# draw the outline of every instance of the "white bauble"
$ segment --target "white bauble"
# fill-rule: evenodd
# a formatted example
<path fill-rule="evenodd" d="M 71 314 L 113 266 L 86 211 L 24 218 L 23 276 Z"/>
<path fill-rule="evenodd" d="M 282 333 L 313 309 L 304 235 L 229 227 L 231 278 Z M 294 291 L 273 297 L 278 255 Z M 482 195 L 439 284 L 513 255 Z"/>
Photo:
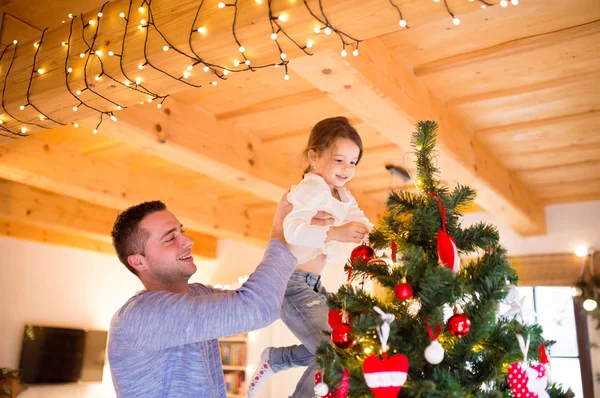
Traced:
<path fill-rule="evenodd" d="M 327 384 L 323 382 L 319 382 L 314 388 L 314 391 L 316 395 L 322 397 L 328 394 L 329 393 L 329 389 Z"/>
<path fill-rule="evenodd" d="M 424 354 L 425 358 L 430 364 L 435 365 L 441 363 L 444 358 L 445 350 L 437 340 L 435 340 L 425 349 Z"/>

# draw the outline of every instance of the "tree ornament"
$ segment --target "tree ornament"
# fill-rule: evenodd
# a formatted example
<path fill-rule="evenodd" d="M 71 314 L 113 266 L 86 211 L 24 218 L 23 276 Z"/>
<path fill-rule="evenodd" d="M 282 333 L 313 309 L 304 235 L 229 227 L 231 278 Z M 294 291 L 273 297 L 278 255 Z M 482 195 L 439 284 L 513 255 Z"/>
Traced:
<path fill-rule="evenodd" d="M 427 329 L 429 336 L 432 341 L 430 345 L 425 349 L 424 356 L 428 363 L 435 365 L 441 363 L 444 358 L 445 350 L 437 340 L 437 339 L 441 333 L 441 326 L 439 325 L 436 326 L 436 331 L 435 335 L 428 323 L 429 317 L 426 317 L 426 323 Z"/>
<path fill-rule="evenodd" d="M 471 322 L 469 318 L 463 314 L 458 314 L 455 306 L 454 311 L 454 316 L 450 317 L 447 323 L 447 328 L 450 333 L 456 337 L 462 338 L 470 332 Z"/>
<path fill-rule="evenodd" d="M 551 367 L 545 347 L 546 346 L 542 343 L 539 348 L 539 353 L 540 363 L 546 366 L 546 373 L 548 380 L 549 385 L 554 383 L 554 381 L 551 372 Z"/>
<path fill-rule="evenodd" d="M 530 340 L 528 336 L 526 343 L 521 335 L 517 335 L 517 339 L 523 355 L 523 362 L 513 362 L 509 367 L 507 374 L 508 381 L 512 392 L 515 397 L 543 398 L 551 398 L 547 392 L 546 388 L 548 381 L 546 372 L 546 368 L 543 364 L 539 364 L 527 367 L 527 356 Z"/>
<path fill-rule="evenodd" d="M 339 324 L 345 323 L 352 324 L 352 316 L 347 312 L 343 310 L 335 309 L 331 309 L 328 313 L 328 323 L 332 330 L 336 328 Z"/>
<path fill-rule="evenodd" d="M 446 227 L 446 208 L 442 205 L 441 200 L 438 195 L 434 193 L 430 193 L 430 196 L 437 197 L 438 207 L 440 211 L 442 220 L 442 229 L 438 230 L 437 237 L 437 247 L 439 259 L 443 266 L 450 269 L 455 275 L 460 269 L 460 261 L 456 244 L 453 238 L 447 234 Z"/>
<path fill-rule="evenodd" d="M 332 341 L 336 346 L 340 348 L 345 349 L 352 347 L 355 343 L 355 342 L 351 334 L 351 330 L 350 325 L 346 323 L 342 323 L 333 329 L 331 336 Z"/>
<path fill-rule="evenodd" d="M 336 389 L 336 398 L 346 398 L 349 392 L 350 378 L 350 373 L 348 369 L 344 367 L 341 380 L 340 387 Z"/>
<path fill-rule="evenodd" d="M 327 384 L 323 382 L 320 382 L 315 386 L 314 391 L 317 396 L 322 397 L 327 396 L 327 395 L 329 392 L 329 388 Z"/>
<path fill-rule="evenodd" d="M 348 280 L 350 280 L 352 273 L 352 268 L 356 265 L 359 260 L 366 264 L 371 259 L 376 255 L 374 249 L 367 245 L 363 244 L 358 246 L 352 250 L 350 258 L 351 258 L 351 266 L 348 272 Z"/>
<path fill-rule="evenodd" d="M 404 301 L 409 299 L 412 297 L 413 293 L 411 285 L 407 282 L 406 277 L 402 278 L 401 283 L 397 284 L 394 289 L 394 293 L 397 299 L 401 301 Z"/>
<path fill-rule="evenodd" d="M 408 358 L 402 354 L 398 354 L 387 358 L 387 341 L 389 337 L 390 329 L 390 324 L 396 317 L 392 314 L 385 313 L 379 308 L 374 306 L 374 310 L 380 314 L 383 321 L 382 325 L 377 327 L 377 331 L 382 347 L 383 358 L 381 361 L 377 355 L 371 355 L 366 358 L 363 363 L 363 371 L 366 383 L 374 394 L 376 398 L 396 398 L 407 378 L 409 365 Z"/>
<path fill-rule="evenodd" d="M 391 243 L 391 259 L 394 264 L 396 262 L 397 252 L 397 246 L 395 242 L 393 240 Z"/>
<path fill-rule="evenodd" d="M 319 384 L 322 380 L 322 372 L 318 371 L 315 374 L 315 384 Z"/>

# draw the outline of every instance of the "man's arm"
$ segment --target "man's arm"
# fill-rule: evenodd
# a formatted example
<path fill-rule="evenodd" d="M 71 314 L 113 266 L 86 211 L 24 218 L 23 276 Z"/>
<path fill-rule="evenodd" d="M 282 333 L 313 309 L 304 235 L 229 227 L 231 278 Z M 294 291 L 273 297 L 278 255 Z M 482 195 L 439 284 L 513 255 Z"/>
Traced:
<path fill-rule="evenodd" d="M 111 327 L 116 339 L 123 338 L 135 349 L 144 350 L 157 350 L 240 333 L 264 327 L 278 319 L 281 305 L 288 280 L 296 266 L 296 259 L 289 251 L 283 240 L 282 221 L 290 210 L 291 206 L 284 197 L 276 213 L 271 231 L 271 238 L 262 261 L 241 288 L 236 290 L 195 296 L 161 291 L 143 293 L 125 306 L 115 318 Z"/>

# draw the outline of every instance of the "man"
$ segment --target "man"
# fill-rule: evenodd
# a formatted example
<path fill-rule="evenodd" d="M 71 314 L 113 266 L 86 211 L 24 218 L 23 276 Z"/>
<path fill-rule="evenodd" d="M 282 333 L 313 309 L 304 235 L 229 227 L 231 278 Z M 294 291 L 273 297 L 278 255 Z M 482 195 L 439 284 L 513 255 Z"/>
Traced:
<path fill-rule="evenodd" d="M 286 285 L 296 265 L 296 259 L 288 250 L 283 235 L 282 222 L 292 207 L 284 197 L 277 210 L 271 230 L 271 236 L 263 260 L 242 287 L 235 291 L 224 291 L 200 284 L 187 284 L 197 268 L 191 255 L 193 240 L 186 235 L 181 224 L 161 201 L 145 202 L 127 209 L 118 216 L 112 232 L 113 242 L 120 261 L 141 280 L 145 289 L 132 297 L 114 316 L 111 322 L 109 334 L 108 355 L 114 386 L 119 397 L 202 397 L 226 397 L 219 348 L 217 338 L 237 334 L 264 327 L 278 319 Z M 333 221 L 319 214 L 312 222 L 321 225 L 331 225 Z"/>

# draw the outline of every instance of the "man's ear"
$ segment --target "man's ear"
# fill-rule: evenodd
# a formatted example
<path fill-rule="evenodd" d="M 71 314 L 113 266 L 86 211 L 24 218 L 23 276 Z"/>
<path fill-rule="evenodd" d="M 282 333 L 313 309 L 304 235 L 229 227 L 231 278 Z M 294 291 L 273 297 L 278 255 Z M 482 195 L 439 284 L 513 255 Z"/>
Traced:
<path fill-rule="evenodd" d="M 147 268 L 146 266 L 145 257 L 140 254 L 133 254 L 128 256 L 127 260 L 130 266 L 138 272 Z"/>

